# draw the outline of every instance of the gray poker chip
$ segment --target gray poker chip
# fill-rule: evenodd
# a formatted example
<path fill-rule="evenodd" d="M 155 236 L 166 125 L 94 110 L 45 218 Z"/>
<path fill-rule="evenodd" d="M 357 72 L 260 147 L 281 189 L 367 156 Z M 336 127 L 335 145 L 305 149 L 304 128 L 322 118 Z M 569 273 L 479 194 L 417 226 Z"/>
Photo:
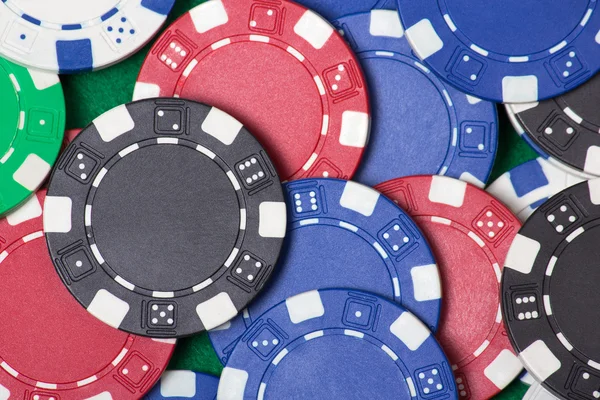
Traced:
<path fill-rule="evenodd" d="M 559 167 L 587 179 L 600 176 L 600 113 L 598 113 L 598 103 L 600 99 L 600 73 L 584 84 L 571 91 L 546 101 L 522 104 L 510 104 L 506 106 L 510 119 L 518 134 L 525 139 L 528 144 L 543 157 Z"/>
<path fill-rule="evenodd" d="M 596 399 L 600 397 L 600 340 L 597 335 L 590 335 L 600 318 L 600 294 L 598 290 L 600 247 L 597 242 L 600 232 L 600 178 L 580 183 L 557 194 L 540 206 L 525 223 L 515 238 L 507 255 L 502 278 L 502 311 L 509 338 L 525 367 L 543 387 L 559 398 L 580 399 Z"/>
<path fill-rule="evenodd" d="M 231 319 L 257 295 L 271 274 L 281 248 L 286 229 L 286 209 L 279 178 L 268 155 L 254 137 L 234 118 L 216 108 L 190 101 L 170 98 L 145 100 L 119 106 L 100 116 L 77 137 L 62 155 L 51 178 L 45 205 L 44 229 L 55 267 L 68 289 L 89 312 L 109 325 L 131 333 L 154 337 L 181 337 L 217 327 Z"/>

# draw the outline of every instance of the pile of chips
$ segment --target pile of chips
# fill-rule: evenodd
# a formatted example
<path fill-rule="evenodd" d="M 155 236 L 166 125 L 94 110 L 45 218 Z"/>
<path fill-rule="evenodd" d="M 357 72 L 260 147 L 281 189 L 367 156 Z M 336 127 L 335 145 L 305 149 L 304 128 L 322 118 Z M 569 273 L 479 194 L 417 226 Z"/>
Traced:
<path fill-rule="evenodd" d="M 599 268 L 600 246 L 600 146 L 600 11 L 595 0 L 550 1 L 504 0 L 498 3 L 422 0 L 278 0 L 98 0 L 93 2 L 2 0 L 0 12 L 0 399 L 54 400 L 459 399 L 593 400 L 600 398 L 600 341 L 595 334 L 600 318 Z M 520 165 L 506 165 L 523 142 L 538 156 Z M 499 138 L 506 115 L 523 141 L 505 144 Z M 126 85 L 103 74 L 118 70 L 130 75 Z M 79 116 L 85 108 L 97 110 L 88 120 Z M 100 75 L 104 84 L 90 85 Z M 102 107 L 104 93 L 111 107 Z"/>

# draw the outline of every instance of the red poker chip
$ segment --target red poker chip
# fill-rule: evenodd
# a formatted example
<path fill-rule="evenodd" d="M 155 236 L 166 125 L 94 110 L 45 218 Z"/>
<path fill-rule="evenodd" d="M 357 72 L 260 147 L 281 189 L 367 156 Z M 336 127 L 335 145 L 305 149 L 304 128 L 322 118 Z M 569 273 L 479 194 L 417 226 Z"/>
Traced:
<path fill-rule="evenodd" d="M 0 221 L 0 319 L 2 323 L 0 339 L 0 398 L 47 400 L 104 399 L 138 399 L 153 386 L 166 366 L 174 349 L 175 340 L 158 340 L 140 337 L 120 331 L 102 323 L 86 311 L 67 291 L 56 272 L 49 255 L 43 232 L 42 209 L 46 191 L 40 191 L 22 206 Z"/>
<path fill-rule="evenodd" d="M 350 178 L 356 170 L 368 139 L 370 115 L 365 80 L 355 56 L 343 39 L 331 25 L 315 13 L 287 0 L 272 2 L 252 0 L 210 0 L 189 11 L 170 26 L 156 42 L 144 62 L 135 87 L 134 100 L 153 97 L 181 97 L 206 103 L 219 108 L 237 118 L 256 136 L 272 158 L 283 181 L 311 177 Z"/>
<path fill-rule="evenodd" d="M 416 176 L 391 180 L 378 185 L 376 189 L 396 202 L 412 216 L 430 243 L 438 264 L 442 280 L 444 306 L 437 336 L 451 363 L 454 371 L 460 399 L 479 399 L 490 398 L 497 394 L 520 374 L 522 367 L 510 344 L 502 318 L 500 306 L 500 290 L 501 272 L 507 252 L 521 225 L 517 218 L 502 204 L 484 191 L 468 183 L 451 178 L 439 176 Z"/>
<path fill-rule="evenodd" d="M 81 131 L 81 129 L 69 129 L 71 130 L 66 130 L 65 133 L 63 143 L 63 149 L 67 147 L 75 138 Z"/>

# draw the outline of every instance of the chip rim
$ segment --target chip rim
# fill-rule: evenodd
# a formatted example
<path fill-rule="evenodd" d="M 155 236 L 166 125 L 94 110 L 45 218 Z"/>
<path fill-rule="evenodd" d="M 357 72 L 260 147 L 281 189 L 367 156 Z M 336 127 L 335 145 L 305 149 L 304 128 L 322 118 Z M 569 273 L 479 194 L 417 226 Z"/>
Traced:
<path fill-rule="evenodd" d="M 99 117 L 76 137 L 61 157 L 52 175 L 45 204 L 44 226 L 46 239 L 58 274 L 73 296 L 91 313 L 111 326 L 138 335 L 154 337 L 183 337 L 216 327 L 236 315 L 260 290 L 272 272 L 281 248 L 286 225 L 285 206 L 278 178 L 268 157 L 258 142 L 239 122 L 216 108 L 184 99 L 164 98 L 138 101 L 119 106 Z M 243 238 L 237 237 L 235 247 L 212 277 L 202 282 L 195 282 L 179 293 L 136 289 L 136 285 L 107 270 L 102 254 L 94 245 L 90 197 L 105 175 L 107 164 L 116 158 L 125 157 L 135 149 L 130 142 L 141 138 L 154 144 L 169 146 L 180 143 L 170 134 L 160 131 L 153 118 L 164 110 L 181 110 L 180 118 L 195 118 L 196 125 L 189 121 L 188 136 L 179 140 L 196 142 L 196 150 L 213 161 L 217 160 L 231 171 L 241 162 L 236 157 L 256 155 L 268 176 L 247 187 L 237 172 L 223 173 L 238 198 L 243 197 L 245 204 L 240 210 L 239 228 L 244 232 Z M 252 286 L 247 286 L 230 277 L 235 271 L 233 265 L 241 262 L 248 249 L 246 243 L 265 253 L 258 256 L 266 264 Z M 166 327 L 151 326 L 150 321 L 144 319 L 150 305 L 158 302 L 172 305 L 177 308 L 173 313 L 171 325 Z M 63 258 L 82 250 L 92 265 L 92 269 L 79 276 L 71 276 Z M 69 172 L 69 165 L 79 162 L 81 153 L 93 161 L 93 169 L 83 182 Z M 137 129 L 134 118 L 144 115 L 155 128 L 153 132 L 144 131 L 143 123 Z M 104 147 L 104 152 L 94 148 L 92 144 Z"/>
<path fill-rule="evenodd" d="M 6 72 L 6 79 L 11 82 L 19 111 L 15 131 L 10 133 L 14 135 L 6 154 L 0 154 L 0 188 L 0 217 L 22 204 L 42 186 L 58 157 L 60 148 L 64 135 L 66 116 L 66 110 L 63 90 L 58 75 L 25 68 L 6 59 L 0 58 L 0 73 Z M 42 115 L 48 115 L 52 117 L 50 131 L 40 130 L 37 137 L 32 133 L 29 138 L 27 132 L 34 129 L 30 120 L 30 115 L 35 115 L 32 110 L 38 111 Z M 17 182 L 28 175 L 28 182 Z M 48 121 L 40 119 L 40 125 L 45 126 Z M 21 178 L 16 177 L 17 173 Z"/>
<path fill-rule="evenodd" d="M 265 393 L 268 385 L 263 379 L 267 370 L 273 371 L 284 357 L 291 352 L 288 348 L 296 341 L 304 339 L 304 344 L 327 334 L 348 336 L 361 340 L 367 337 L 373 337 L 375 342 L 383 343 L 381 349 L 393 360 L 401 359 L 405 367 L 408 361 L 405 356 L 419 358 L 422 352 L 436 352 L 434 367 L 440 366 L 447 393 L 451 398 L 458 398 L 451 368 L 441 347 L 433 335 L 419 319 L 400 305 L 376 295 L 364 291 L 338 288 L 329 288 L 305 292 L 288 298 L 270 308 L 251 326 L 248 332 L 237 345 L 223 371 L 219 387 L 218 398 L 253 398 Z M 394 320 L 387 329 L 373 329 L 355 324 L 344 324 L 338 317 L 334 318 L 338 324 L 332 326 L 329 321 L 317 319 L 328 316 L 327 312 L 333 302 L 343 301 L 347 306 L 349 299 L 359 302 L 373 304 L 377 313 L 377 324 Z M 250 342 L 253 337 L 268 329 L 271 322 L 277 325 L 279 334 L 281 340 L 276 344 L 277 352 L 271 351 L 266 355 L 254 354 Z M 412 368 L 405 383 L 407 391 L 415 398 L 421 399 L 427 398 L 427 394 L 419 396 L 416 379 L 416 368 Z M 287 315 L 290 321 L 279 321 L 279 309 L 288 310 L 281 315 Z M 380 337 L 385 334 L 400 340 L 388 343 Z M 390 309 L 397 318 L 387 318 Z M 285 325 L 289 322 L 293 331 L 286 330 Z M 245 394 L 249 385 L 252 392 Z M 394 327 L 401 327 L 402 334 Z"/>
<path fill-rule="evenodd" d="M 122 349 L 116 354 L 114 359 L 106 359 L 104 364 L 100 365 L 100 370 L 89 378 L 68 382 L 41 382 L 26 374 L 12 368 L 8 360 L 3 359 L 4 368 L 0 368 L 0 378 L 3 388 L 10 391 L 11 395 L 18 395 L 19 391 L 10 383 L 18 382 L 21 393 L 34 393 L 50 395 L 59 393 L 62 400 L 77 399 L 92 397 L 108 391 L 105 385 L 96 389 L 96 393 L 89 393 L 88 390 L 103 382 L 111 382 L 113 386 L 122 388 L 124 393 L 130 394 L 132 400 L 143 393 L 131 393 L 131 388 L 113 379 L 113 373 L 125 366 L 125 362 L 131 359 L 127 354 L 137 354 L 152 364 L 152 369 L 157 368 L 162 372 L 166 368 L 175 349 L 175 339 L 163 339 L 159 340 L 137 336 L 129 333 L 122 333 L 123 338 Z M 42 209 L 47 189 L 41 189 L 25 203 L 0 219 L 0 230 L 3 236 L 9 239 L 5 246 L 0 246 L 0 265 L 8 260 L 14 250 L 20 249 L 36 240 L 42 240 L 45 247 L 46 245 L 43 233 L 43 223 Z M 153 380 L 158 380 L 160 374 L 153 370 L 154 376 L 150 374 L 143 379 L 147 385 Z M 139 346 L 152 343 L 151 356 Z M 70 304 L 79 311 L 79 304 L 66 293 Z M 46 266 L 50 269 L 49 274 L 54 274 L 54 268 L 49 258 Z M 84 311 L 81 315 L 86 319 L 91 317 Z M 154 356 L 158 353 L 162 360 Z"/>
<path fill-rule="evenodd" d="M 258 44 L 278 45 L 287 58 L 290 54 L 306 69 L 312 70 L 315 90 L 326 111 L 321 117 L 321 127 L 319 132 L 312 132 L 310 140 L 316 137 L 317 141 L 308 158 L 289 177 L 281 177 L 285 181 L 317 176 L 350 178 L 356 170 L 369 139 L 371 120 L 371 114 L 364 76 L 352 51 L 331 25 L 315 13 L 292 1 L 282 0 L 280 7 L 284 8 L 286 35 L 278 34 L 285 31 L 283 26 L 278 26 L 278 32 L 273 32 L 269 29 L 247 27 L 243 32 L 229 24 L 237 23 L 242 7 L 251 8 L 251 0 L 208 0 L 190 10 L 173 22 L 157 40 L 142 64 L 134 89 L 133 100 L 155 97 L 186 97 L 180 93 L 198 63 L 198 57 L 203 58 L 236 41 Z M 356 93 L 342 93 L 331 95 L 323 69 L 342 63 L 348 64 L 348 69 L 353 72 L 352 80 Z M 194 42 L 194 52 L 183 56 L 183 61 L 177 64 L 165 54 L 161 56 L 173 70 L 164 69 L 165 65 L 157 55 L 166 48 L 175 30 L 183 32 L 193 32 L 194 36 L 173 39 L 172 44 L 178 41 L 182 43 Z M 336 55 L 335 64 L 331 61 L 315 63 L 315 55 L 334 45 L 330 52 Z M 273 139 L 273 132 L 255 134 L 263 143 Z M 341 107 L 342 101 L 353 101 L 354 108 Z M 294 44 L 283 41 L 288 37 L 294 37 Z M 282 158 L 281 154 L 272 154 L 273 158 Z M 236 3 L 235 8 L 227 3 Z M 276 24 L 285 24 L 280 21 Z"/>
<path fill-rule="evenodd" d="M 118 0 L 114 6 L 94 18 L 86 18 L 76 23 L 60 24 L 39 19 L 18 8 L 14 1 L 9 0 L 0 2 L 0 25 L 25 28 L 13 34 L 21 32 L 20 41 L 29 34 L 34 37 L 30 47 L 19 47 L 16 37 L 12 38 L 14 43 L 8 43 L 12 31 L 6 30 L 4 39 L 0 44 L 0 54 L 16 63 L 51 72 L 63 74 L 72 74 L 99 70 L 113 65 L 134 54 L 150 41 L 163 25 L 176 0 L 154 0 L 143 5 L 144 0 Z M 134 40 L 117 38 L 113 44 L 107 39 L 111 33 L 107 25 L 117 17 L 126 18 L 130 29 L 135 33 L 144 32 L 140 38 L 136 35 Z M 64 47 L 72 46 L 63 52 L 76 52 L 80 58 L 60 61 L 63 56 L 57 48 L 59 44 Z M 125 51 L 119 46 L 126 46 Z"/>

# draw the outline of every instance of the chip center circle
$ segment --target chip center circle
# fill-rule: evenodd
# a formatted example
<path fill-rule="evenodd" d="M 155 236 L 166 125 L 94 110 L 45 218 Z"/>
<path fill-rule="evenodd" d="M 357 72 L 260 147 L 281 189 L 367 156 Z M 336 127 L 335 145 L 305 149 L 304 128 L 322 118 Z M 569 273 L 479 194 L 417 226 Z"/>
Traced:
<path fill-rule="evenodd" d="M 8 152 L 12 146 L 16 136 L 18 127 L 20 110 L 19 97 L 12 81 L 10 78 L 8 71 L 4 70 L 0 64 L 0 93 L 3 93 L 0 97 L 0 121 L 2 121 L 2 131 L 0 134 L 0 159 L 2 159 Z"/>
<path fill-rule="evenodd" d="M 341 334 L 326 334 L 326 335 L 306 341 L 289 352 L 279 363 L 266 383 L 265 399 L 278 398 L 321 398 L 323 387 L 327 387 L 333 399 L 340 395 L 352 393 L 352 398 L 380 400 L 388 399 L 409 400 L 411 396 L 405 381 L 405 377 L 400 368 L 382 348 L 384 344 L 377 345 L 368 341 Z"/>
<path fill-rule="evenodd" d="M 419 163 L 403 162 L 400 175 L 397 169 L 390 168 L 389 175 L 370 180 L 374 182 L 392 179 L 398 176 L 409 176 L 425 173 L 438 173 L 448 157 L 453 158 L 452 132 L 457 123 L 454 109 L 447 106 L 444 88 L 434 74 L 425 72 L 415 66 L 414 60 L 398 55 L 394 58 L 379 56 L 375 51 L 361 57 L 364 72 L 371 86 L 371 103 L 373 111 L 372 130 L 375 134 L 370 140 L 379 142 L 378 149 L 382 149 L 377 154 L 367 151 L 366 158 L 361 167 L 364 174 L 369 175 L 368 157 L 381 158 L 386 157 L 391 165 L 395 164 L 400 156 L 404 160 L 418 159 Z M 403 153 L 398 155 L 398 141 L 402 142 Z M 423 132 L 435 132 L 435 135 L 424 135 Z M 390 153 L 383 153 L 387 148 Z M 430 168 L 423 170 L 424 165 Z"/>
<path fill-rule="evenodd" d="M 600 351 L 600 336 L 588 334 L 597 330 L 597 324 L 600 319 L 600 296 L 597 283 L 600 279 L 600 267 L 597 262 L 600 258 L 600 248 L 598 244 L 598 235 L 600 235 L 600 225 L 587 229 L 571 242 L 559 256 L 549 281 L 549 301 L 552 308 L 552 317 L 558 326 L 558 331 L 562 333 L 567 341 L 584 357 L 584 362 L 590 359 L 596 362 L 600 362 L 598 358 Z"/>
<path fill-rule="evenodd" d="M 110 168 L 98 187 L 92 202 L 91 221 L 95 243 L 108 268 L 123 279 L 139 288 L 154 291 L 172 292 L 189 288 L 206 280 L 219 270 L 231 253 L 240 233 L 240 205 L 236 191 L 223 169 L 215 162 L 194 148 L 182 145 L 160 144 L 153 143 L 125 156 Z"/>
<path fill-rule="evenodd" d="M 91 20 L 99 19 L 108 12 L 118 6 L 123 0 L 97 0 L 91 1 L 69 0 L 55 0 L 51 1 L 41 0 L 12 0 L 11 3 L 24 13 L 38 20 L 59 25 L 79 24 L 86 22 L 95 22 Z"/>
<path fill-rule="evenodd" d="M 595 8 L 590 0 L 552 0 L 541 2 L 537 0 L 507 0 L 492 2 L 474 2 L 470 0 L 438 0 L 456 27 L 472 43 L 464 43 L 469 46 L 473 44 L 489 52 L 507 56 L 515 56 L 533 54 L 549 50 L 564 41 L 579 25 L 584 18 L 589 8 Z"/>
<path fill-rule="evenodd" d="M 263 43 L 242 41 L 222 47 L 197 60 L 198 62 L 188 73 L 178 93 L 178 97 L 194 99 L 221 109 L 238 119 L 257 139 L 269 154 L 278 155 L 273 161 L 282 180 L 288 180 L 304 166 L 316 150 L 320 140 L 325 140 L 322 131 L 324 108 L 323 101 L 313 75 L 307 67 L 308 61 L 302 63 L 284 48 L 280 48 L 275 41 L 267 45 Z"/>

